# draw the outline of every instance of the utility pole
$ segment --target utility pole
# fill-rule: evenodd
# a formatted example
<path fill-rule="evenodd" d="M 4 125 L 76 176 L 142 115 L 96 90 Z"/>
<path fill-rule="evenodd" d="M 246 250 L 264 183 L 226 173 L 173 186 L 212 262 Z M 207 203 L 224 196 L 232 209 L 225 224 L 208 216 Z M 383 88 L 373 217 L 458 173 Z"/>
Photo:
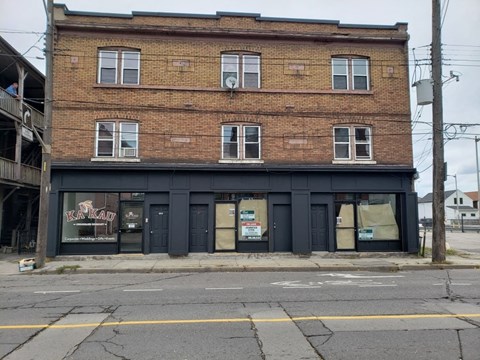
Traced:
<path fill-rule="evenodd" d="M 52 112 L 53 86 L 52 82 L 53 78 L 53 51 L 54 47 L 53 0 L 47 0 L 47 6 L 44 0 L 44 4 L 47 15 L 46 43 L 45 55 L 46 53 L 46 74 L 44 110 L 44 127 L 43 132 L 42 151 L 41 181 L 40 188 L 39 213 L 36 252 L 36 265 L 39 269 L 45 265 L 47 244 L 48 226 L 49 199 L 51 186 L 50 182 L 51 158 L 51 134 Z"/>
<path fill-rule="evenodd" d="M 440 0 L 432 0 L 432 67 L 433 89 L 432 124 L 433 122 L 433 208 L 432 216 L 433 220 L 432 237 L 432 262 L 437 263 L 444 262 L 446 258 L 445 222 L 445 189 L 444 180 L 445 176 L 444 161 L 443 117 L 442 73 L 441 14 L 441 9 Z"/>

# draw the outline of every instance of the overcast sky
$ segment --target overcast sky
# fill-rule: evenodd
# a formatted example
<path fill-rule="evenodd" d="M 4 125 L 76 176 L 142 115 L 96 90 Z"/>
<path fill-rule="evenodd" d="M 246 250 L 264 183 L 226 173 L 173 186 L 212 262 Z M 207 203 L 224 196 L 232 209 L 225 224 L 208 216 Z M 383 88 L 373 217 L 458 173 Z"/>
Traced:
<path fill-rule="evenodd" d="M 410 69 L 410 79 L 429 78 L 430 68 L 425 64 L 429 57 L 429 45 L 431 41 L 431 0 L 246 0 L 239 1 L 223 0 L 186 0 L 180 1 L 150 0 L 65 0 L 56 2 L 66 4 L 70 10 L 99 12 L 128 13 L 139 11 L 214 14 L 219 11 L 259 13 L 263 16 L 333 20 L 353 24 L 393 25 L 398 22 L 407 22 L 409 26 L 410 42 L 410 59 L 413 65 L 414 53 L 419 65 Z M 472 126 L 480 123 L 480 40 L 478 28 L 480 21 L 480 0 L 443 0 L 444 20 L 442 30 L 442 37 L 444 60 L 443 74 L 447 80 L 451 70 L 456 75 L 460 75 L 459 81 L 447 81 L 443 90 L 444 121 L 447 128 L 446 140 L 450 138 L 445 145 L 445 159 L 448 163 L 448 174 L 457 175 L 458 189 L 464 191 L 477 191 L 474 135 L 480 136 L 480 126 Z M 0 34 L 22 54 L 28 50 L 26 58 L 44 72 L 44 61 L 35 58 L 43 56 L 41 51 L 32 46 L 43 47 L 43 41 L 40 37 L 45 28 L 45 12 L 42 0 L 20 0 L 14 1 L 0 0 Z M 411 88 L 415 165 L 421 177 L 415 183 L 420 197 L 432 191 L 432 176 L 431 105 L 416 107 L 416 89 Z M 453 177 L 448 177 L 445 190 L 455 190 L 455 182 Z M 447 126 L 452 123 L 464 124 L 469 126 Z"/>

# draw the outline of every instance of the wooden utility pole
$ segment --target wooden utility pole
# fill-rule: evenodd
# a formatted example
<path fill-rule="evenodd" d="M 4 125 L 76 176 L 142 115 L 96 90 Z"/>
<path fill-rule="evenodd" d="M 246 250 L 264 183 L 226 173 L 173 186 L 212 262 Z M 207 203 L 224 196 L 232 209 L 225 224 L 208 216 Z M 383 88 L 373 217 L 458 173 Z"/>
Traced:
<path fill-rule="evenodd" d="M 433 128 L 433 203 L 432 216 L 433 220 L 432 237 L 432 262 L 437 263 L 444 262 L 446 258 L 445 223 L 445 189 L 444 180 L 445 176 L 444 153 L 443 123 L 442 72 L 442 55 L 441 32 L 441 9 L 440 0 L 432 0 L 432 62 L 433 96 L 432 118 Z"/>
<path fill-rule="evenodd" d="M 53 11 L 53 0 L 47 0 L 46 13 L 47 13 L 46 46 L 45 52 L 46 56 L 46 74 L 44 110 L 44 122 L 42 148 L 42 158 L 41 175 L 39 213 L 36 252 L 36 264 L 37 268 L 43 267 L 45 263 L 46 257 L 48 226 L 49 198 L 51 185 L 50 181 L 51 161 L 51 132 L 53 88 L 53 52 L 54 46 L 53 42 L 54 36 Z"/>

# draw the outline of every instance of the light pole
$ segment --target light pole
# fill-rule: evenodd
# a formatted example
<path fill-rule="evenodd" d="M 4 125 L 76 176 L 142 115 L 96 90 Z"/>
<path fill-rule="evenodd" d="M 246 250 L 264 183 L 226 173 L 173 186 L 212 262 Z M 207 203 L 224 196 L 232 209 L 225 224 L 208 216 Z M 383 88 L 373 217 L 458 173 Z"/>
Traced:
<path fill-rule="evenodd" d="M 480 225 L 480 181 L 479 168 L 478 149 L 477 144 L 480 140 L 476 135 L 475 137 L 475 143 L 476 163 L 476 167 L 477 187 L 477 214 L 479 223 Z"/>
<path fill-rule="evenodd" d="M 447 175 L 455 178 L 455 188 L 456 206 L 456 211 L 457 225 L 460 225 L 460 220 L 459 203 L 458 191 L 457 180 L 457 176 L 456 174 L 454 175 Z"/>

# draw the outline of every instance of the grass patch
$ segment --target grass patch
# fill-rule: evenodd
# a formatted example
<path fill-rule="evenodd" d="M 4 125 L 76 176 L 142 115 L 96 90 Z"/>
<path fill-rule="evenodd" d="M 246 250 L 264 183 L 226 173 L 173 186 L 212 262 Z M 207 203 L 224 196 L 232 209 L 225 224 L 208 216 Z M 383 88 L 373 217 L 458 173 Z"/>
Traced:
<path fill-rule="evenodd" d="M 452 248 L 446 250 L 446 256 L 460 256 L 461 254 L 461 253 L 454 249 L 450 249 Z M 431 256 L 432 254 L 432 249 L 429 247 L 425 247 L 425 250 L 424 257 Z"/>
<path fill-rule="evenodd" d="M 57 268 L 56 270 L 57 274 L 62 274 L 66 272 L 74 272 L 82 266 L 78 265 L 64 265 L 62 266 Z"/>

